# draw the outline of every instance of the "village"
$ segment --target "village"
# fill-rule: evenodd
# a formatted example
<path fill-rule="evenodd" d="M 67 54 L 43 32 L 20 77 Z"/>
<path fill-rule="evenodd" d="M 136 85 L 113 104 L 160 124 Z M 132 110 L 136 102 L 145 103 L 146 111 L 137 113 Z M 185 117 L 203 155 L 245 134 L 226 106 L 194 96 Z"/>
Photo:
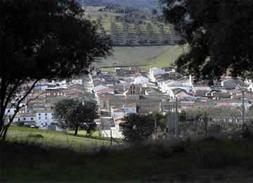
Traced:
<path fill-rule="evenodd" d="M 195 82 L 192 76 L 184 76 L 176 72 L 175 68 L 171 67 L 161 68 L 151 68 L 148 72 L 138 67 L 132 67 L 128 68 L 114 68 L 114 72 L 108 72 L 97 69 L 93 71 L 88 75 L 84 75 L 83 77 L 59 81 L 40 81 L 22 104 L 20 104 L 22 108 L 17 114 L 14 120 L 14 124 L 58 131 L 63 131 L 54 117 L 54 106 L 57 102 L 67 98 L 82 100 L 89 98 L 97 101 L 99 118 L 95 120 L 101 136 L 106 137 L 123 138 L 119 124 L 124 123 L 125 117 L 134 114 L 145 115 L 155 113 L 165 114 L 176 111 L 180 112 L 190 110 L 208 108 L 227 109 L 233 111 L 219 117 L 222 119 L 226 119 L 231 123 L 242 123 L 242 114 L 250 110 L 249 109 L 253 100 L 253 84 L 251 80 L 234 79 L 230 77 L 226 77 L 222 78 L 221 82 L 217 82 L 211 87 L 205 82 Z M 6 112 L 7 117 L 15 114 L 15 110 L 10 106 Z M 21 91 L 20 96 L 23 96 Z M 169 120 L 168 123 L 173 123 Z"/>

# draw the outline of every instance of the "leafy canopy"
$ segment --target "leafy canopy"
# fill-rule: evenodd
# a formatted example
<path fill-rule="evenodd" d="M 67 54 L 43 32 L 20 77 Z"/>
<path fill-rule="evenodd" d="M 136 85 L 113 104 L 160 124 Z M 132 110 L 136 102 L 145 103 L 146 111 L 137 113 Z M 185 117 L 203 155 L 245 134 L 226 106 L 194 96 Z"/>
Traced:
<path fill-rule="evenodd" d="M 157 131 L 157 127 L 158 127 L 163 130 L 165 129 L 166 125 L 165 117 L 160 114 L 155 114 L 143 115 L 134 114 L 127 116 L 125 119 L 126 122 L 120 124 L 121 128 L 122 128 L 122 132 L 124 136 L 124 140 L 131 143 L 134 142 L 141 142 L 145 141 L 150 140 L 153 134 Z"/>
<path fill-rule="evenodd" d="M 86 70 L 91 62 L 97 57 L 101 57 L 106 55 L 110 49 L 109 39 L 104 35 L 98 34 L 96 27 L 89 21 L 85 19 L 82 9 L 74 1 L 62 0 L 0 0 L 0 79 L 5 78 L 12 81 L 18 79 L 45 79 L 55 77 L 68 77 L 74 74 L 78 74 Z"/>
<path fill-rule="evenodd" d="M 80 127 L 86 130 L 89 135 L 91 131 L 95 129 L 96 125 L 97 124 L 93 121 L 97 118 L 97 110 L 98 110 L 96 102 L 91 100 L 78 101 L 73 99 L 64 99 L 64 100 L 57 102 L 55 108 L 55 116 L 61 126 L 67 128 L 75 129 L 75 135 L 77 135 L 78 129 Z"/>
<path fill-rule="evenodd" d="M 174 24 L 176 29 L 182 36 L 189 45 L 189 50 L 178 59 L 177 64 L 179 70 L 194 74 L 198 79 L 216 79 L 225 74 L 229 73 L 233 76 L 245 76 L 252 73 L 253 69 L 252 61 L 253 57 L 253 5 L 253 1 L 249 0 L 161 0 L 164 4 L 164 13 L 168 21 Z"/>
<path fill-rule="evenodd" d="M 82 73 L 86 73 L 89 69 L 90 64 L 98 57 L 103 57 L 110 53 L 111 43 L 109 37 L 102 32 L 99 32 L 96 25 L 85 19 L 84 13 L 81 7 L 77 4 L 75 0 L 0 0 L 0 138 L 5 137 L 8 129 L 13 120 L 20 109 L 21 104 L 32 90 L 40 79 L 64 78 Z M 16 110 L 15 114 L 6 119 L 5 112 L 8 105 Z"/>

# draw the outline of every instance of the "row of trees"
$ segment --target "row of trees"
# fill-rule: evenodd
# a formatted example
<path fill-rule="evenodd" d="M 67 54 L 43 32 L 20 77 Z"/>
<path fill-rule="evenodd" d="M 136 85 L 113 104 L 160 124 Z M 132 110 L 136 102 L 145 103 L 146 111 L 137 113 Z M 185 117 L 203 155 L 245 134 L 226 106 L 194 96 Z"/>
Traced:
<path fill-rule="evenodd" d="M 171 28 L 169 28 L 162 24 L 154 24 L 150 22 L 148 23 L 140 23 L 130 24 L 126 22 L 122 21 L 118 22 L 118 24 L 115 22 L 111 22 L 111 35 L 113 42 L 114 45 L 162 45 L 175 44 L 175 43 L 179 38 Z M 166 30 L 166 29 L 170 29 L 171 30 Z M 121 26 L 117 25 L 120 24 Z"/>
<path fill-rule="evenodd" d="M 162 45 L 175 44 L 179 39 L 178 35 L 176 35 L 172 25 L 168 25 L 163 22 L 165 21 L 158 20 L 146 12 L 138 11 L 134 13 L 128 13 L 124 15 L 120 16 L 113 15 L 109 14 L 100 14 L 98 13 L 97 18 L 97 22 L 103 30 L 105 26 L 107 31 L 111 34 L 112 39 L 114 45 L 136 45 Z M 112 25 L 109 28 L 108 25 Z M 87 15 L 91 18 L 92 16 Z"/>
<path fill-rule="evenodd" d="M 201 136 L 216 135 L 222 135 L 222 130 L 226 133 L 230 128 L 239 127 L 241 125 L 236 125 L 241 117 L 240 111 L 235 109 L 223 108 L 211 108 L 201 109 L 197 108 L 179 113 L 171 112 L 164 115 L 157 113 L 146 115 L 139 115 L 137 114 L 131 115 L 125 118 L 125 123 L 120 124 L 126 142 L 139 142 L 148 140 L 152 138 L 157 139 L 173 135 L 190 136 L 203 135 Z M 96 123 L 93 121 L 98 117 L 97 112 L 97 106 L 95 101 L 91 100 L 86 100 L 80 101 L 72 99 L 66 99 L 57 103 L 55 107 L 55 116 L 58 121 L 58 123 L 61 127 L 75 130 L 75 135 L 77 135 L 79 128 L 86 130 L 88 135 L 90 135 L 92 131 L 96 129 Z"/>
<path fill-rule="evenodd" d="M 178 113 L 170 112 L 165 115 L 158 114 L 140 115 L 131 115 L 126 118 L 125 123 L 121 124 L 122 131 L 126 142 L 138 142 L 147 141 L 151 139 L 165 138 L 171 136 L 189 137 L 198 136 L 215 136 L 242 135 L 242 126 L 241 115 L 240 110 L 236 109 L 226 108 L 197 108 Z M 247 120 L 247 124 L 251 123 Z"/>

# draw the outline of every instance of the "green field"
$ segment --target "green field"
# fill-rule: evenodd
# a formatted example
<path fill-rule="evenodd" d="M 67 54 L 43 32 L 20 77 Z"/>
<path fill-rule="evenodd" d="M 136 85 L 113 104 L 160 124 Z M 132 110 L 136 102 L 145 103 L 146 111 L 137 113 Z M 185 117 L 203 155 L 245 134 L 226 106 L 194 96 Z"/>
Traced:
<path fill-rule="evenodd" d="M 7 136 L 7 140 L 11 142 L 25 142 L 39 144 L 43 146 L 55 147 L 66 148 L 71 149 L 77 151 L 84 151 L 103 146 L 107 146 L 111 143 L 107 140 L 99 139 L 98 134 L 96 134 L 92 137 L 90 138 L 86 138 L 84 131 L 80 131 L 78 136 L 75 136 L 70 133 L 55 132 L 53 131 L 42 130 L 30 128 L 16 127 L 11 127 L 9 131 Z"/>
<path fill-rule="evenodd" d="M 149 47 L 115 47 L 113 51 L 113 55 L 97 63 L 98 67 L 106 67 L 127 66 L 142 66 L 147 69 L 151 68 L 152 67 L 162 67 L 171 66 L 184 51 L 184 47 L 176 46 L 151 46 Z"/>

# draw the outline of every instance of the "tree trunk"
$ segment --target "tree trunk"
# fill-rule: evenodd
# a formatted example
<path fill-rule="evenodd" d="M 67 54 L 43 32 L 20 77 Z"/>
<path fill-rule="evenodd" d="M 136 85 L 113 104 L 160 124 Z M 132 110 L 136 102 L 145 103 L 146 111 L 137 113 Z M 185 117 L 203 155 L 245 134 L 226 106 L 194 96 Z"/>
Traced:
<path fill-rule="evenodd" d="M 0 93 L 0 134 L 1 132 L 0 136 L 2 133 L 4 128 L 4 122 L 5 106 L 5 101 L 6 93 L 7 85 L 6 87 L 5 77 L 1 77 L 0 80 L 1 78 Z M 1 136 L 0 137 L 1 139 Z"/>
<path fill-rule="evenodd" d="M 3 120 L 4 119 L 0 118 L 0 138 L 1 140 L 3 129 Z"/>
<path fill-rule="evenodd" d="M 1 134 L 3 129 L 4 124 L 4 120 L 2 116 L 2 114 L 0 114 L 0 136 L 1 138 Z"/>
<path fill-rule="evenodd" d="M 78 124 L 75 128 L 75 134 L 73 135 L 77 136 L 78 132 Z"/>
<path fill-rule="evenodd" d="M 10 121 L 8 125 L 7 123 L 6 127 L 5 125 L 3 129 L 2 140 L 5 141 L 6 139 L 7 133 L 10 126 L 13 120 L 11 122 Z"/>
<path fill-rule="evenodd" d="M 2 136 L 0 137 L 2 141 L 5 141 L 6 139 L 7 132 L 8 128 L 4 128 L 3 131 L 2 135 L 1 133 Z"/>
<path fill-rule="evenodd" d="M 1 108 L 0 113 L 0 140 L 1 140 L 5 141 L 7 133 L 8 130 L 10 126 L 13 122 L 14 119 L 18 113 L 20 109 L 20 105 L 26 98 L 31 92 L 39 80 L 35 80 L 33 84 L 20 99 L 16 102 L 16 106 L 14 106 L 16 109 L 15 113 L 9 118 L 9 122 L 5 125 L 5 116 L 4 118 L 6 108 L 8 103 L 11 101 L 11 97 L 7 97 L 7 100 L 4 105 L 4 101 L 3 103 L 4 98 L 1 98 L 1 102 L 0 107 Z M 19 85 L 20 87 L 21 83 L 18 83 L 14 88 L 10 96 L 14 96 L 13 95 L 18 87 Z M 3 93 L 3 91 L 0 92 Z M 5 93 L 6 95 L 6 92 Z"/>
<path fill-rule="evenodd" d="M 3 140 L 4 141 L 3 137 L 4 135 L 5 130 L 4 125 L 4 119 L 3 115 L 1 115 L 0 120 L 0 140 Z"/>
<path fill-rule="evenodd" d="M 4 99 L 1 99 L 0 110 L 0 134 L 2 133 L 4 126 L 4 115 L 5 111 L 4 104 L 2 101 Z M 1 135 L 0 136 L 1 138 Z"/>

